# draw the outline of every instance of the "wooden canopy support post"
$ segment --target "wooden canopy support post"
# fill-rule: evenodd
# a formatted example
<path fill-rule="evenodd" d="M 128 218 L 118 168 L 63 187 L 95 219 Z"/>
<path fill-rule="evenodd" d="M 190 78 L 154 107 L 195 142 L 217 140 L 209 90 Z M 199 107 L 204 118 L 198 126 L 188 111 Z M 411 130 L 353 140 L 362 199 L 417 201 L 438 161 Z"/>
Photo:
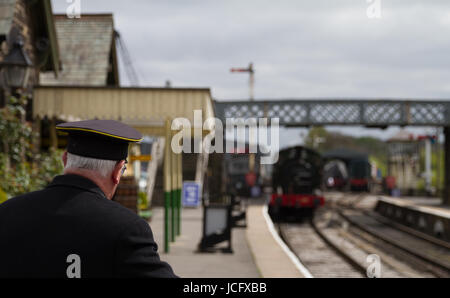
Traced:
<path fill-rule="evenodd" d="M 168 141 L 167 146 L 169 148 L 171 160 L 171 181 L 172 185 L 171 192 L 171 220 L 172 218 L 171 225 L 171 241 L 173 242 L 175 241 L 175 237 L 177 233 L 176 229 L 178 225 L 177 222 L 177 200 L 176 196 L 177 182 L 177 163 L 176 156 L 171 147 L 171 138 L 170 141 Z M 170 131 L 172 138 L 172 130 L 171 133 Z"/>
<path fill-rule="evenodd" d="M 171 194 L 172 187 L 171 168 L 171 154 L 172 152 L 170 144 L 171 144 L 171 122 L 168 117 L 165 122 L 165 136 L 164 159 L 164 212 L 164 248 L 165 254 L 169 252 L 170 227 L 170 220 Z"/>
<path fill-rule="evenodd" d="M 180 153 L 176 155 L 177 159 L 178 169 L 177 167 L 178 173 L 177 178 L 177 203 L 178 201 L 177 208 L 177 225 L 178 223 L 177 230 L 177 235 L 181 235 L 181 218 L 182 200 L 182 196 L 181 198 L 182 192 L 182 183 L 183 179 L 182 164 L 182 153 Z"/>
<path fill-rule="evenodd" d="M 155 141 L 152 145 L 151 154 L 151 159 L 148 165 L 147 193 L 148 203 L 148 207 L 152 206 L 153 193 L 155 186 L 156 178 L 158 169 L 158 165 L 163 157 L 164 155 L 164 151 L 165 141 L 163 137 L 157 137 Z"/>
<path fill-rule="evenodd" d="M 449 206 L 450 204 L 450 127 L 446 126 L 445 128 L 444 126 L 444 139 L 445 137 L 444 146 L 444 152 L 445 156 L 444 167 L 444 185 L 443 198 L 442 203 L 445 205 Z"/>
<path fill-rule="evenodd" d="M 49 120 L 50 140 L 50 144 L 51 148 L 56 149 L 58 148 L 58 141 L 56 129 L 56 119 L 57 118 L 53 117 Z"/>
<path fill-rule="evenodd" d="M 207 170 L 209 154 L 204 150 L 202 150 L 202 152 L 198 154 L 195 181 L 200 184 L 199 185 L 200 187 L 199 192 L 201 197 L 203 193 L 203 189 L 205 174 Z M 202 148 L 206 148 L 206 144 L 204 143 Z M 206 142 L 206 139 L 203 141 Z"/>

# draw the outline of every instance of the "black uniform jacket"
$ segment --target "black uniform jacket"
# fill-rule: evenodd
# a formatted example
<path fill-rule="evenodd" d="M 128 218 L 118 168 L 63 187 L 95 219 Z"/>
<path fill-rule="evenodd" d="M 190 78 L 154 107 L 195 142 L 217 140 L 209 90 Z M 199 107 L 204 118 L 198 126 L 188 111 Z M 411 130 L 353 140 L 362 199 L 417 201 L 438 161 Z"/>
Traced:
<path fill-rule="evenodd" d="M 128 209 L 115 202 L 108 199 L 97 185 L 90 180 L 77 175 L 64 175 L 56 177 L 49 186 L 42 190 L 12 198 L 0 205 L 0 278 L 55 278 L 66 278 L 69 265 L 77 263 L 67 256 L 74 254 L 79 256 L 79 266 L 81 278 L 136 277 L 176 277 L 168 264 L 160 260 L 150 227 L 147 222 Z M 72 266 L 69 272 L 74 272 Z"/>

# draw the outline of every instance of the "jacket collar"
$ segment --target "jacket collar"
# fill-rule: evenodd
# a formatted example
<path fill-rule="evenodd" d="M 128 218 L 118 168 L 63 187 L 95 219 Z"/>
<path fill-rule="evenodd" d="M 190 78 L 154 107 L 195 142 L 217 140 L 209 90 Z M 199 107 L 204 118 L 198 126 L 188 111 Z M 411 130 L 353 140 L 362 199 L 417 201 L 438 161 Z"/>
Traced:
<path fill-rule="evenodd" d="M 56 176 L 53 180 L 46 188 L 58 186 L 66 186 L 76 188 L 97 194 L 104 198 L 107 198 L 103 192 L 94 182 L 87 178 L 78 175 L 72 174 L 68 174 L 66 175 L 62 175 Z"/>

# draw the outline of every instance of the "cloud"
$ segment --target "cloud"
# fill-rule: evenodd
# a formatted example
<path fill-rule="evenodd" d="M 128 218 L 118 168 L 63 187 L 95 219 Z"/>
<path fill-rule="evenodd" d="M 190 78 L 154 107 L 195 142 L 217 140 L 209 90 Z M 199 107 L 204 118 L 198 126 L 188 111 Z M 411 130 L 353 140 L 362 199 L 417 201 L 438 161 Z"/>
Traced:
<path fill-rule="evenodd" d="M 157 1 L 114 2 L 110 1 L 82 1 L 82 12 L 112 11 L 115 16 L 116 26 L 127 43 L 136 65 L 149 83 L 161 83 L 170 78 L 175 85 L 210 86 L 219 93 L 213 95 L 218 98 L 247 97 L 247 79 L 244 75 L 230 74 L 228 69 L 234 66 L 245 66 L 252 60 L 256 65 L 256 96 L 262 98 L 280 96 L 286 97 L 309 96 L 405 96 L 448 97 L 448 71 L 450 60 L 446 57 L 450 42 L 446 37 L 450 32 L 448 5 L 446 1 L 382 1 L 382 19 L 367 19 L 366 12 L 368 5 L 366 1 Z M 55 10 L 64 11 L 67 4 L 62 1 L 53 1 Z M 431 84 L 432 90 L 426 87 Z"/>
<path fill-rule="evenodd" d="M 248 76 L 244 74 L 230 74 L 230 67 L 246 67 L 251 60 L 256 68 L 255 98 L 342 97 L 450 98 L 450 60 L 447 53 L 450 48 L 450 3 L 446 0 L 424 1 L 381 0 L 382 19 L 369 19 L 366 14 L 369 3 L 365 0 L 328 1 L 322 0 L 309 1 L 287 0 L 282 1 L 256 0 L 241 1 L 233 0 L 201 1 L 190 0 L 160 1 L 137 0 L 129 1 L 82 0 L 82 12 L 113 12 L 116 26 L 127 44 L 144 85 L 163 85 L 166 80 L 171 80 L 173 86 L 210 86 L 214 97 L 221 100 L 248 98 Z M 53 0 L 54 11 L 64 12 L 67 5 L 64 0 Z M 122 82 L 127 82 L 122 71 Z"/>

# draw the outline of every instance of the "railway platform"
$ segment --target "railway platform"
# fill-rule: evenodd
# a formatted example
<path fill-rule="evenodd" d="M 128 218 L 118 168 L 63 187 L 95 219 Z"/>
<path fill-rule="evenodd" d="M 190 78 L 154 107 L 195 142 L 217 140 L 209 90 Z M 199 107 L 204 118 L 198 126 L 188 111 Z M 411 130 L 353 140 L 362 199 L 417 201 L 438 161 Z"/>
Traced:
<path fill-rule="evenodd" d="M 375 211 L 388 218 L 394 221 L 407 226 L 428 235 L 445 241 L 450 242 L 450 208 L 441 205 L 441 199 L 437 198 L 433 198 L 405 197 L 399 198 L 384 196 L 379 196 L 378 201 L 375 207 Z"/>
<path fill-rule="evenodd" d="M 163 244 L 163 208 L 153 208 L 153 215 L 150 224 L 156 241 L 159 247 L 159 253 L 162 260 L 168 262 L 172 267 L 175 273 L 181 277 L 192 278 L 249 278 L 272 277 L 305 277 L 307 273 L 302 273 L 301 265 L 293 255 L 289 255 L 289 251 L 279 239 L 274 238 L 275 231 L 265 212 L 263 202 L 248 206 L 247 213 L 247 228 L 232 228 L 232 245 L 234 253 L 230 254 L 219 252 L 198 253 L 197 247 L 202 235 L 202 208 L 183 208 L 182 215 L 181 235 L 177 237 L 176 241 L 170 244 L 170 250 L 167 254 L 161 249 Z"/>
<path fill-rule="evenodd" d="M 247 232 L 246 230 L 248 244 L 252 252 L 255 261 L 260 271 L 262 277 L 267 278 L 294 278 L 313 277 L 310 273 L 280 238 L 268 214 L 266 205 L 261 203 L 248 206 L 247 215 Z"/>

